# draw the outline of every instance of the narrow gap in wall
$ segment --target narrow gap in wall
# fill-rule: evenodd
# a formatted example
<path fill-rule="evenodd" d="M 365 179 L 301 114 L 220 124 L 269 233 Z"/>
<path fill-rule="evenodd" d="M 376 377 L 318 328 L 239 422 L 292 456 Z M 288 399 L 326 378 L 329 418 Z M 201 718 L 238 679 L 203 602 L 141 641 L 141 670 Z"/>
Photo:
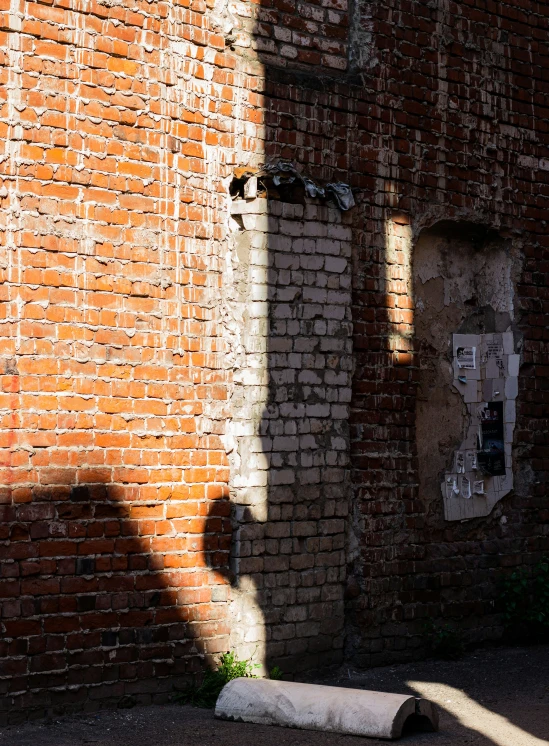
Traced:
<path fill-rule="evenodd" d="M 229 187 L 229 193 L 233 199 L 247 199 L 264 198 L 288 203 L 305 205 L 305 189 L 301 181 L 275 183 L 273 175 L 238 167 Z"/>
<path fill-rule="evenodd" d="M 421 491 L 423 499 L 438 502 L 442 490 L 445 520 L 460 520 L 488 515 L 496 503 L 513 489 L 512 449 L 520 349 L 514 318 L 513 250 L 511 244 L 490 228 L 468 223 L 455 223 L 444 221 L 421 233 L 414 250 L 415 324 L 420 350 L 419 388 L 416 415 L 416 425 Z"/>

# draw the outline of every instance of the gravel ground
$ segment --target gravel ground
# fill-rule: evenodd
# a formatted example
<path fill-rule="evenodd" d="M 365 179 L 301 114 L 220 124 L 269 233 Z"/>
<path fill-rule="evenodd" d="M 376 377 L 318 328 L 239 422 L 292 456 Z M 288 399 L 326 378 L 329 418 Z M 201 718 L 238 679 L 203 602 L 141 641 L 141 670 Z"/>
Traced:
<path fill-rule="evenodd" d="M 316 681 L 327 684 L 384 691 L 417 693 L 437 703 L 440 709 L 440 733 L 412 733 L 402 738 L 400 743 L 421 746 L 547 746 L 549 742 L 549 646 L 525 648 L 499 648 L 473 653 L 456 662 L 432 661 L 360 671 L 345 666 L 333 675 Z M 215 720 L 211 711 L 176 705 L 168 705 L 67 716 L 52 720 L 0 729 L 0 746 L 356 746 L 360 743 L 381 744 L 388 742 L 333 734 L 227 722 Z"/>

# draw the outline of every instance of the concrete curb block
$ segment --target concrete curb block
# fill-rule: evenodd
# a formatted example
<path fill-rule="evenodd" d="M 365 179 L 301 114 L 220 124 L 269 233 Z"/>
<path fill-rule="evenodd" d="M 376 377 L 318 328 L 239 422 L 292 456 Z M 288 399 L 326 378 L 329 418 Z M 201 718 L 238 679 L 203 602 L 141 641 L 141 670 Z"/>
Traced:
<path fill-rule="evenodd" d="M 415 715 L 428 720 L 432 730 L 438 730 L 438 715 L 435 708 L 431 703 L 413 696 L 281 681 L 241 678 L 228 682 L 221 692 L 215 708 L 215 716 L 222 719 L 288 727 L 386 739 L 400 738 L 404 724 L 408 717 Z"/>

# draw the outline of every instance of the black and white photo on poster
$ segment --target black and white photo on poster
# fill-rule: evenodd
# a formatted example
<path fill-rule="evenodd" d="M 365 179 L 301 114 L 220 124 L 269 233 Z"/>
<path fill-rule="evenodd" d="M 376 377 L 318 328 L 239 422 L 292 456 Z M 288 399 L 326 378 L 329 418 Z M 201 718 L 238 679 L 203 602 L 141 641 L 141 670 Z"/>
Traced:
<path fill-rule="evenodd" d="M 462 346 L 457 348 L 456 353 L 456 360 L 458 368 L 463 369 L 476 369 L 476 347 Z"/>
<path fill-rule="evenodd" d="M 482 405 L 479 411 L 480 423 L 478 437 L 478 465 L 482 472 L 488 475 L 496 476 L 505 474 L 504 431 L 503 402 L 489 402 Z"/>

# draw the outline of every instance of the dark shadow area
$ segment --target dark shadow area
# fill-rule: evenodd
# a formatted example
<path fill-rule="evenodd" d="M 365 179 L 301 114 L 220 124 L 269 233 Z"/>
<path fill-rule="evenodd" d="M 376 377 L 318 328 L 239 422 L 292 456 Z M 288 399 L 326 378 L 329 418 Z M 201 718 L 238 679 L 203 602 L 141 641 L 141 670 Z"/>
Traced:
<path fill-rule="evenodd" d="M 505 746 L 509 743 L 532 746 L 548 736 L 546 718 L 546 694 L 536 700 L 532 693 L 544 688 L 547 649 L 539 648 L 536 652 L 510 651 L 490 651 L 479 658 L 458 663 L 469 676 L 468 693 L 473 704 L 477 702 L 489 713 L 496 709 L 511 722 L 529 723 L 522 743 L 516 731 L 500 731 L 491 723 L 488 735 L 460 721 L 470 710 L 468 701 L 459 702 L 460 690 L 467 683 L 461 675 L 455 677 L 452 671 L 454 664 L 427 662 L 361 672 L 344 669 L 341 680 L 323 679 L 323 683 L 390 691 L 414 692 L 406 681 L 429 682 L 431 697 L 439 703 L 441 724 L 439 733 L 415 732 L 404 736 L 398 743 L 426 746 L 456 746 L 471 742 L 483 746 Z M 207 746 L 214 741 L 229 746 L 253 746 L 257 743 L 287 746 L 332 746 L 355 746 L 365 741 L 357 737 L 214 720 L 211 711 L 171 705 L 118 711 L 113 713 L 86 714 L 70 717 L 58 717 L 50 723 L 30 724 L 6 729 L 4 737 L 11 746 L 26 746 L 37 741 L 46 746 L 80 746 L 92 742 L 101 746 Z M 452 695 L 437 690 L 437 681 L 455 687 Z M 451 698 L 460 708 L 453 712 L 446 710 L 452 705 L 444 702 Z M 368 739 L 368 743 L 380 746 L 388 741 Z M 494 677 L 488 674 L 496 661 Z"/>
<path fill-rule="evenodd" d="M 322 679 L 322 683 L 420 696 L 436 703 L 440 714 L 440 728 L 437 734 L 404 734 L 404 742 L 458 744 L 474 736 L 474 742 L 488 746 L 501 746 L 512 743 L 541 746 L 549 736 L 549 721 L 547 714 L 546 670 L 549 647 L 543 646 L 536 648 L 504 648 L 485 650 L 467 654 L 460 660 L 451 662 L 431 660 L 360 671 L 352 666 L 344 666 L 338 678 L 328 677 Z"/>
<path fill-rule="evenodd" d="M 455 40 L 453 25 L 465 23 L 471 7 L 458 2 L 459 14 L 432 3 L 308 3 L 264 1 L 224 35 L 225 51 L 237 52 L 223 63 L 223 76 L 237 81 L 242 163 L 233 176 L 227 245 L 232 274 L 219 291 L 227 336 L 233 376 L 230 491 L 207 473 L 208 436 L 196 446 L 166 444 L 198 473 L 183 486 L 174 480 L 158 500 L 147 497 L 147 476 L 111 478 L 111 468 L 55 467 L 56 449 L 49 442 L 16 451 L 8 467 L 44 466 L 43 453 L 53 454 L 51 471 L 12 491 L 8 474 L 1 493 L 3 667 L 1 719 L 20 718 L 16 708 L 38 716 L 51 711 L 166 701 L 175 686 L 187 685 L 219 653 L 233 648 L 241 658 L 255 656 L 267 668 L 278 663 L 287 677 L 349 660 L 363 667 L 421 657 L 426 651 L 425 621 L 443 619 L 456 624 L 469 642 L 498 638 L 502 628 L 494 606 L 494 580 L 548 548 L 541 526 L 548 521 L 544 491 L 527 460 L 540 470 L 545 454 L 541 377 L 525 386 L 521 425 L 522 485 L 486 523 L 477 520 L 450 528 L 442 521 L 440 504 L 426 498 L 419 464 L 430 462 L 429 443 L 418 454 L 417 391 L 428 404 L 438 375 L 435 356 L 415 334 L 411 252 L 423 226 L 437 224 L 445 241 L 460 220 L 459 248 L 489 246 L 495 232 L 469 224 L 475 216 L 507 237 L 523 226 L 513 213 L 532 174 L 519 183 L 505 181 L 518 165 L 502 156 L 536 140 L 535 128 L 509 147 L 495 127 L 500 120 L 520 129 L 528 115 L 487 102 L 482 68 L 468 39 Z M 283 162 L 322 188 L 342 182 L 357 190 L 357 207 L 343 213 L 336 200 L 310 194 L 286 167 L 279 182 L 262 176 L 255 198 L 245 188 L 261 168 Z M 464 301 L 471 329 L 497 328 L 502 320 L 473 294 Z M 543 290 L 539 291 L 530 338 L 530 369 L 536 356 L 543 373 Z M 506 46 L 511 31 L 476 20 L 460 34 Z M 481 50 L 498 75 L 516 62 Z M 520 303 L 544 281 L 533 264 Z M 451 684 L 474 697 L 466 667 Z M 186 383 L 202 387 L 192 376 L 200 367 L 215 384 L 215 368 L 199 362 Z M 532 728 L 528 713 L 510 715 L 525 732 Z M 372 674 L 372 686 L 402 686 L 390 675 L 385 684 Z M 71 424 L 65 429 L 76 440 L 85 429 Z M 422 429 L 426 439 L 439 421 L 434 417 Z M 438 670 L 427 681 L 445 683 Z M 17 404 L 10 415 L 15 421 L 21 413 Z"/>
<path fill-rule="evenodd" d="M 431 720 L 427 717 L 423 715 L 413 714 L 408 717 L 403 725 L 402 734 L 402 738 L 406 739 L 409 736 L 411 740 L 418 733 L 430 733 L 434 732 L 433 726 Z"/>
<path fill-rule="evenodd" d="M 225 620 L 228 593 L 227 580 L 230 539 L 229 505 L 226 499 L 215 500 L 202 520 L 195 518 L 190 502 L 171 500 L 169 510 L 183 509 L 173 521 L 157 521 L 162 504 L 133 501 L 136 487 L 80 482 L 74 485 L 35 487 L 25 500 L 2 505 L 0 532 L 3 543 L 2 619 L 4 639 L 0 644 L 3 677 L 2 719 L 4 724 L 63 711 L 164 702 L 180 687 L 187 685 L 228 645 L 228 629 Z"/>
<path fill-rule="evenodd" d="M 343 599 L 345 564 L 345 529 L 348 507 L 348 403 L 350 399 L 351 344 L 350 303 L 350 223 L 335 203 L 308 197 L 294 164 L 272 158 L 263 168 L 238 171 L 231 187 L 233 232 L 229 238 L 229 260 L 233 269 L 230 301 L 236 321 L 232 344 L 240 350 L 232 397 L 234 444 L 231 496 L 233 507 L 233 544 L 231 565 L 234 575 L 234 643 L 241 657 L 254 655 L 268 668 L 278 664 L 286 675 L 343 661 Z"/>

